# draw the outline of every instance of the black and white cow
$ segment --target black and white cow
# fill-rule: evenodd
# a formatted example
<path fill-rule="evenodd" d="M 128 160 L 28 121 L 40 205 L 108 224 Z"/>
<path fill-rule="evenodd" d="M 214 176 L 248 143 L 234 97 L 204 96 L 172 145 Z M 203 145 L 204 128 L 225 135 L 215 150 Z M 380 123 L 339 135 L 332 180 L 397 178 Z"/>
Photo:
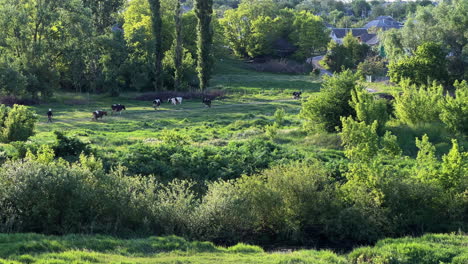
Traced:
<path fill-rule="evenodd" d="M 293 98 L 297 100 L 300 99 L 301 99 L 302 92 L 293 92 Z"/>
<path fill-rule="evenodd" d="M 212 100 L 208 98 L 203 98 L 203 102 L 207 108 L 208 107 L 211 108 L 211 106 Z"/>
<path fill-rule="evenodd" d="M 101 118 L 102 120 L 103 116 L 107 116 L 107 112 L 105 111 L 97 110 L 92 113 L 93 115 L 93 120 L 97 121 L 98 118 Z"/>
<path fill-rule="evenodd" d="M 111 107 L 113 115 L 116 111 L 117 112 L 121 114 L 123 110 L 126 110 L 125 106 L 120 104 L 113 104 Z"/>
<path fill-rule="evenodd" d="M 172 97 L 174 98 L 169 98 L 168 101 L 168 103 L 170 103 L 174 105 L 181 104 L 182 104 L 183 98 L 181 97 Z"/>
<path fill-rule="evenodd" d="M 161 104 L 162 100 L 161 102 L 161 99 L 158 98 L 153 101 L 153 106 L 155 110 L 159 108 Z"/>

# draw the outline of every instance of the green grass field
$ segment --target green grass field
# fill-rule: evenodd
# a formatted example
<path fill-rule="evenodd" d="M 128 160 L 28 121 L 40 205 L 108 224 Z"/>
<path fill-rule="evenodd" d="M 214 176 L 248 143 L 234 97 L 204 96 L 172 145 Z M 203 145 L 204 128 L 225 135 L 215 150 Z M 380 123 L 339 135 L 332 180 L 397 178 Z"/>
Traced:
<path fill-rule="evenodd" d="M 33 107 L 39 118 L 35 136 L 30 141 L 37 143 L 52 143 L 55 138 L 52 132 L 56 130 L 67 132 L 102 149 L 113 148 L 122 148 L 141 141 L 156 142 L 164 130 L 181 131 L 190 136 L 191 142 L 199 144 L 217 144 L 221 141 L 241 140 L 264 134 L 264 127 L 274 121 L 273 114 L 280 107 L 286 111 L 286 121 L 275 139 L 277 143 L 305 148 L 339 148 L 335 138 L 321 142 L 307 138 L 299 131 L 301 122 L 297 115 L 300 111 L 301 101 L 292 99 L 292 91 L 303 91 L 303 97 L 311 96 L 320 90 L 320 80 L 306 75 L 282 75 L 266 73 L 260 73 L 245 69 L 241 62 L 228 60 L 218 66 L 212 82 L 213 89 L 224 91 L 227 95 L 218 100 L 214 100 L 212 108 L 206 108 L 200 100 L 184 100 L 183 104 L 174 106 L 164 102 L 158 110 L 154 110 L 150 101 L 135 100 L 139 94 L 133 93 L 123 94 L 117 98 L 95 95 L 67 93 L 56 94 L 49 102 Z M 124 104 L 128 109 L 120 115 L 109 115 L 98 121 L 92 121 L 92 111 L 99 110 L 110 111 L 110 106 L 115 103 Z M 46 111 L 50 108 L 54 111 L 54 121 L 51 125 L 47 123 Z"/>
<path fill-rule="evenodd" d="M 64 237 L 48 236 L 32 234 L 0 234 L 0 263 L 9 263 L 13 264 L 24 263 L 154 263 L 251 263 L 298 264 L 312 263 L 317 264 L 373 263 L 377 264 L 406 263 L 422 264 L 443 263 L 464 264 L 468 263 L 468 236 L 460 235 L 428 235 L 418 238 L 385 239 L 379 242 L 373 247 L 358 248 L 346 255 L 340 255 L 326 250 L 318 251 L 314 250 L 280 251 L 267 252 L 256 246 L 241 244 L 226 248 L 216 246 L 209 242 L 191 242 L 175 236 L 167 237 L 152 237 L 144 239 L 130 239 L 126 240 L 105 236 L 69 235 Z"/>

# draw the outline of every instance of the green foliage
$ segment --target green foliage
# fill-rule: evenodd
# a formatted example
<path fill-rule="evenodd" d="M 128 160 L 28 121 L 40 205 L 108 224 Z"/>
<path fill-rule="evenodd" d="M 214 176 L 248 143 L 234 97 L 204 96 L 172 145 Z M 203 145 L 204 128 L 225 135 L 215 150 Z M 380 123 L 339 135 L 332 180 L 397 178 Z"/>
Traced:
<path fill-rule="evenodd" d="M 250 37 L 247 44 L 246 51 L 249 57 L 258 57 L 273 54 L 273 43 L 278 37 L 278 32 L 277 25 L 280 18 L 273 19 L 268 16 L 260 16 L 252 21 L 250 28 L 251 32 Z"/>
<path fill-rule="evenodd" d="M 154 79 L 153 83 L 155 91 L 161 90 L 162 86 L 162 62 L 164 53 L 163 52 L 163 47 L 162 43 L 163 39 L 162 37 L 163 35 L 162 31 L 163 25 L 162 17 L 161 4 L 160 0 L 148 0 L 151 13 L 151 26 L 154 42 L 153 56 L 155 60 L 154 63 Z"/>
<path fill-rule="evenodd" d="M 275 138 L 278 132 L 279 127 L 278 123 L 275 122 L 275 123 L 271 125 L 267 125 L 265 128 L 265 133 L 268 138 L 273 139 Z"/>
<path fill-rule="evenodd" d="M 1 124 L 1 141 L 4 142 L 21 141 L 25 141 L 34 134 L 34 130 L 36 123 L 37 118 L 33 112 L 29 110 L 26 106 L 18 105 L 14 105 L 11 109 L 2 105 L 0 108 L 0 114 L 2 119 Z"/>
<path fill-rule="evenodd" d="M 358 39 L 353 36 L 350 31 L 343 39 L 343 45 L 338 44 L 333 41 L 329 41 L 327 53 L 323 58 L 323 62 L 328 69 L 334 72 L 339 72 L 345 69 L 355 69 L 361 61 L 362 62 L 366 58 L 370 48 L 368 45 L 359 43 Z"/>
<path fill-rule="evenodd" d="M 379 138 L 377 134 L 377 121 L 373 121 L 372 123 L 368 125 L 364 122 L 358 122 L 353 120 L 352 117 L 342 117 L 342 131 L 340 134 L 343 144 L 345 147 L 345 154 L 349 159 L 354 160 L 364 161 L 372 159 L 373 157 L 377 155 L 379 148 Z"/>
<path fill-rule="evenodd" d="M 204 90 L 208 87 L 208 83 L 211 77 L 213 66 L 212 50 L 213 38 L 212 15 L 213 17 L 213 0 L 195 0 L 195 13 L 197 17 L 197 69 L 200 89 Z"/>
<path fill-rule="evenodd" d="M 332 77 L 326 77 L 320 94 L 309 99 L 304 103 L 301 112 L 301 116 L 306 119 L 305 128 L 310 131 L 315 130 L 325 130 L 331 132 L 335 131 L 335 128 L 341 126 L 340 117 L 354 116 L 355 112 L 350 104 L 351 98 L 351 91 L 355 90 L 356 84 L 358 77 L 350 71 L 347 70 L 339 74 L 336 74 Z"/>
<path fill-rule="evenodd" d="M 57 131 L 53 131 L 57 139 L 55 143 L 52 147 L 53 151 L 57 157 L 61 157 L 70 160 L 74 160 L 76 161 L 81 154 L 87 155 L 91 154 L 91 148 L 88 143 L 85 143 L 75 136 L 66 136 L 63 132 Z"/>
<path fill-rule="evenodd" d="M 385 239 L 380 241 L 373 247 L 365 247 L 356 249 L 349 254 L 349 259 L 350 263 L 391 263 L 414 264 L 445 263 L 457 263 L 456 259 L 461 257 L 466 254 L 466 250 L 461 246 L 466 239 L 466 235 L 444 235 L 432 234 L 416 238 L 409 237 L 397 239 Z"/>
<path fill-rule="evenodd" d="M 0 205 L 2 212 L 0 219 L 2 231 L 15 231 L 38 232 L 62 234 L 81 232 L 126 232 L 133 227 L 133 223 L 139 223 L 138 230 L 142 230 L 146 227 L 142 224 L 143 212 L 148 212 L 150 204 L 143 203 L 142 197 L 150 198 L 154 184 L 151 180 L 131 178 L 127 177 L 120 168 L 107 174 L 95 166 L 89 168 L 90 163 L 70 165 L 62 161 L 45 163 L 39 160 L 24 160 L 26 161 L 9 162 L 4 165 L 0 173 L 0 179 L 2 191 L 0 195 Z"/>
<path fill-rule="evenodd" d="M 388 107 L 387 103 L 385 99 L 377 99 L 372 95 L 366 91 L 363 87 L 356 87 L 356 89 L 352 91 L 352 100 L 350 103 L 356 111 L 357 120 L 364 122 L 369 125 L 376 121 L 378 126 L 376 131 L 380 134 L 383 134 L 383 130 L 385 125 L 389 118 Z"/>
<path fill-rule="evenodd" d="M 455 132 L 462 134 L 468 134 L 468 83 L 465 81 L 460 82 L 456 81 L 454 85 L 456 90 L 454 96 L 446 95 L 442 101 L 440 105 L 441 111 L 440 119 L 446 124 L 449 129 Z"/>
<path fill-rule="evenodd" d="M 425 85 L 433 81 L 444 83 L 447 83 L 448 76 L 446 66 L 446 55 L 441 48 L 441 46 L 431 42 L 427 42 L 418 47 L 414 55 L 408 58 L 403 58 L 397 61 L 394 61 L 389 64 L 389 72 L 388 74 L 392 82 L 397 83 L 407 79 L 413 84 L 421 85 Z"/>
<path fill-rule="evenodd" d="M 434 83 L 430 86 L 426 87 L 418 87 L 414 85 L 409 85 L 409 81 L 400 84 L 403 89 L 403 93 L 396 95 L 394 105 L 396 117 L 405 124 L 412 125 L 435 122 L 440 121 L 439 117 L 441 112 L 440 103 L 443 99 L 443 87 Z M 424 112 L 420 110 L 424 108 Z"/>
<path fill-rule="evenodd" d="M 297 57 L 303 59 L 311 57 L 321 50 L 325 49 L 329 40 L 329 36 L 324 24 L 321 18 L 312 14 L 312 13 L 305 11 L 301 11 L 295 14 L 293 25 L 294 31 L 291 37 L 294 41 L 295 45 L 298 46 L 298 50 L 295 55 Z"/>
<path fill-rule="evenodd" d="M 275 111 L 274 115 L 275 123 L 276 123 L 280 126 L 282 126 L 284 124 L 285 120 L 285 112 L 284 108 L 279 108 Z"/>
<path fill-rule="evenodd" d="M 363 62 L 359 63 L 357 67 L 357 70 L 360 75 L 364 77 L 367 76 L 384 76 L 385 74 L 386 68 L 385 64 L 383 60 L 376 56 L 377 57 L 370 57 L 366 58 Z"/>
<path fill-rule="evenodd" d="M 226 147 L 202 147 L 180 144 L 177 140 L 152 146 L 141 144 L 130 147 L 128 151 L 117 154 L 117 158 L 124 166 L 128 167 L 131 173 L 148 175 L 155 174 L 162 180 L 166 182 L 171 181 L 176 178 L 181 179 L 191 179 L 197 182 L 202 182 L 206 180 L 231 179 L 237 178 L 244 174 L 252 174 L 279 162 L 283 159 L 298 159 L 302 156 L 289 153 L 273 143 L 258 139 L 241 142 L 230 142 Z"/>
<path fill-rule="evenodd" d="M 369 12 L 371 8 L 369 4 L 364 0 L 355 0 L 351 2 L 352 8 L 352 9 L 356 17 L 367 17 Z"/>
<path fill-rule="evenodd" d="M 306 239 L 305 229 L 320 233 L 329 233 L 320 227 L 326 225 L 328 220 L 333 217 L 333 209 L 336 203 L 328 203 L 336 194 L 332 186 L 327 184 L 331 180 L 319 162 L 314 161 L 309 164 L 294 163 L 289 165 L 274 167 L 265 171 L 260 175 L 249 177 L 243 177 L 234 182 L 214 183 L 209 186 L 207 194 L 204 198 L 200 208 L 200 214 L 204 217 L 201 223 L 205 226 L 203 234 L 208 238 L 221 238 L 225 241 L 236 239 L 248 238 L 253 235 L 259 237 L 256 239 L 266 239 L 270 241 L 275 237 L 268 237 L 276 234 L 283 239 L 289 238 L 295 241 Z"/>

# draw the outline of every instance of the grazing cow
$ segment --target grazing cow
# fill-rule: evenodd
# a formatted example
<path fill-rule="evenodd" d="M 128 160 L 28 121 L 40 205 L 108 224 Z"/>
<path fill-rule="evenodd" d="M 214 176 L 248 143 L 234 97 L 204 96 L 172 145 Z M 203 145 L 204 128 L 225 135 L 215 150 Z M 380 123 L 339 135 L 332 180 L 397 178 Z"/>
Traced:
<path fill-rule="evenodd" d="M 103 116 L 107 116 L 107 112 L 105 111 L 97 110 L 92 113 L 93 115 L 93 120 L 97 121 L 98 118 L 101 118 L 102 120 Z"/>
<path fill-rule="evenodd" d="M 181 97 L 172 97 L 174 98 L 169 98 L 168 101 L 168 103 L 170 103 L 174 105 L 181 104 L 182 104 L 182 102 L 183 98 Z"/>
<path fill-rule="evenodd" d="M 158 98 L 153 101 L 153 106 L 155 110 L 160 107 L 161 103 L 161 100 Z"/>
<path fill-rule="evenodd" d="M 297 99 L 295 100 L 301 99 L 302 92 L 293 92 L 293 99 Z"/>
<path fill-rule="evenodd" d="M 176 104 L 178 103 L 176 98 L 169 98 L 168 101 L 168 103 L 170 103 L 174 105 L 178 105 Z"/>
<path fill-rule="evenodd" d="M 116 112 L 120 113 L 120 115 L 122 110 L 126 110 L 125 106 L 120 104 L 114 104 L 111 106 L 112 112 L 112 114 Z"/>
<path fill-rule="evenodd" d="M 203 102 L 207 108 L 208 107 L 211 108 L 211 103 L 212 103 L 211 99 L 207 98 L 203 98 Z"/>

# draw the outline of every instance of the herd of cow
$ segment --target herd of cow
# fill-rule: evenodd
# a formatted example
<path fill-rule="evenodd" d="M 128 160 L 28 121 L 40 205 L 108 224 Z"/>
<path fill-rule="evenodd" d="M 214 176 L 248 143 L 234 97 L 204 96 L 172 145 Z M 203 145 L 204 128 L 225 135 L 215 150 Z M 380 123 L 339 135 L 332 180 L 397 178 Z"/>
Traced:
<path fill-rule="evenodd" d="M 120 113 L 121 114 L 123 110 L 126 110 L 125 106 L 121 104 L 114 104 L 111 106 L 112 112 L 112 114 L 116 113 Z M 103 116 L 107 116 L 107 111 L 97 110 L 93 112 L 93 120 L 97 121 L 98 118 L 103 118 Z M 174 105 L 182 104 L 183 98 L 184 97 L 171 97 L 173 98 L 168 98 L 167 103 Z M 161 98 L 156 98 L 152 103 L 153 103 L 153 107 L 156 111 L 160 106 L 162 102 Z M 207 107 L 211 108 L 211 103 L 212 103 L 211 99 L 204 97 L 202 101 L 203 104 Z M 302 92 L 293 92 L 292 94 L 294 99 L 301 99 Z"/>
<path fill-rule="evenodd" d="M 126 110 L 125 105 L 119 104 L 114 104 L 111 106 L 112 112 L 112 114 L 117 113 L 121 114 L 123 110 Z M 107 111 L 97 110 L 92 113 L 93 115 L 93 120 L 97 121 L 98 118 L 103 118 L 103 116 L 107 116 Z M 168 98 L 167 103 L 174 105 L 182 104 L 183 98 L 184 97 L 174 97 L 169 99 Z M 161 98 L 156 98 L 152 103 L 153 103 L 153 107 L 156 111 L 160 106 L 162 102 Z M 204 97 L 202 103 L 207 107 L 211 108 L 211 99 Z"/>

